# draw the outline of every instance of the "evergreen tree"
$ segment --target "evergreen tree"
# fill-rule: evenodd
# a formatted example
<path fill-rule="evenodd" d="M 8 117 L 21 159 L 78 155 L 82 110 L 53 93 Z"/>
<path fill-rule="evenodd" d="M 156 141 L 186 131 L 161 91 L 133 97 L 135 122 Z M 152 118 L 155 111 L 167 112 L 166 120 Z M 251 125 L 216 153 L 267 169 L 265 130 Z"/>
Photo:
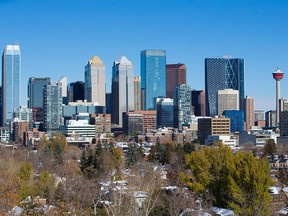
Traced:
<path fill-rule="evenodd" d="M 269 139 L 264 146 L 263 152 L 264 150 L 264 155 L 271 155 L 275 153 L 276 153 L 276 144 L 274 140 L 273 139 Z"/>

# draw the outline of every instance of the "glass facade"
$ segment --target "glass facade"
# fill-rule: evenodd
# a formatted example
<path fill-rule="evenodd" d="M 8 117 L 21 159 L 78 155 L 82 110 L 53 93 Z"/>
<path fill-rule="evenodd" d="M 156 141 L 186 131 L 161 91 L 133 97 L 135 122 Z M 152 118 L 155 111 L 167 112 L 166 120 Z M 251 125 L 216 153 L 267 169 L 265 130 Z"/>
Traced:
<path fill-rule="evenodd" d="M 123 112 L 128 112 L 134 110 L 134 83 L 133 66 L 131 62 L 125 56 L 121 56 L 119 60 L 114 62 L 112 69 L 112 123 L 119 125 L 121 127 L 123 126 L 123 122 L 122 115 Z"/>
<path fill-rule="evenodd" d="M 2 57 L 2 92 L 3 90 L 2 103 L 3 108 L 2 111 L 2 126 L 4 126 L 7 121 L 12 120 L 13 116 L 13 110 L 20 107 L 20 99 L 21 95 L 20 91 L 21 87 L 21 56 L 20 49 L 19 45 L 7 45 L 4 50 Z"/>
<path fill-rule="evenodd" d="M 156 108 L 154 103 L 158 97 L 166 97 L 166 51 L 162 50 L 145 50 L 141 52 L 141 89 L 145 91 L 145 95 L 144 106 L 146 110 L 152 110 Z"/>
<path fill-rule="evenodd" d="M 172 127 L 172 129 L 174 125 L 173 118 L 173 99 L 167 98 L 161 98 L 157 99 L 157 128 L 168 127 Z"/>
<path fill-rule="evenodd" d="M 223 113 L 226 118 L 230 118 L 230 128 L 231 132 L 240 132 L 244 130 L 244 112 L 240 110 L 225 110 Z"/>
<path fill-rule="evenodd" d="M 181 133 L 183 125 L 189 125 L 191 122 L 191 88 L 189 85 L 183 84 L 182 85 L 178 85 L 175 89 L 174 94 L 174 127 L 177 128 Z"/>
<path fill-rule="evenodd" d="M 239 105 L 244 98 L 245 93 L 244 78 L 244 59 L 238 58 L 205 58 L 205 87 L 206 109 L 206 115 L 214 117 L 218 113 L 217 106 L 217 94 L 218 90 L 229 89 L 239 90 Z M 243 109 L 241 106 L 241 110 Z"/>
<path fill-rule="evenodd" d="M 58 131 L 61 123 L 62 117 L 62 89 L 60 84 L 56 83 L 54 83 L 44 86 L 43 90 L 44 102 L 44 127 L 45 131 L 49 133 L 56 132 Z"/>

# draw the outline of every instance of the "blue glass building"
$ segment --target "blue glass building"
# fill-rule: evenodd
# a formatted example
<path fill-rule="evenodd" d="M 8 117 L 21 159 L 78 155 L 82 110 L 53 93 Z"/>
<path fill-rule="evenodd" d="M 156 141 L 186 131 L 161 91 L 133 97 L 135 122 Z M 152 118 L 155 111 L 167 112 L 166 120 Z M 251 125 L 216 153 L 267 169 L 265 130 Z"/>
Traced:
<path fill-rule="evenodd" d="M 244 130 L 244 112 L 240 110 L 225 110 L 223 113 L 226 118 L 230 118 L 230 131 L 233 132 L 240 132 Z"/>
<path fill-rule="evenodd" d="M 174 125 L 173 118 L 173 108 L 174 104 L 173 103 L 173 99 L 167 98 L 158 98 L 157 103 L 157 128 L 168 127 L 172 127 L 172 129 Z"/>
<path fill-rule="evenodd" d="M 141 107 L 147 110 L 151 110 L 155 109 L 155 104 L 156 98 L 161 97 L 166 97 L 166 51 L 162 50 L 145 50 L 141 52 L 141 88 L 143 92 L 144 98 L 144 107 Z"/>
<path fill-rule="evenodd" d="M 206 110 L 206 115 L 214 117 L 218 113 L 217 106 L 217 94 L 218 90 L 229 89 L 239 90 L 239 104 L 241 105 L 245 95 L 244 76 L 244 59 L 238 58 L 205 58 L 205 88 Z M 241 110 L 243 109 L 241 106 Z"/>
<path fill-rule="evenodd" d="M 20 107 L 20 102 L 21 94 L 20 96 L 21 82 L 21 56 L 20 49 L 19 45 L 7 45 L 4 50 L 2 57 L 2 108 L 1 123 L 3 127 L 7 121 L 11 121 L 13 118 L 13 110 Z"/>
<path fill-rule="evenodd" d="M 186 84 L 177 85 L 174 91 L 174 98 L 173 96 L 174 104 L 174 128 L 178 128 L 178 131 L 181 132 L 182 130 L 183 125 L 188 126 L 191 122 L 191 87 Z"/>

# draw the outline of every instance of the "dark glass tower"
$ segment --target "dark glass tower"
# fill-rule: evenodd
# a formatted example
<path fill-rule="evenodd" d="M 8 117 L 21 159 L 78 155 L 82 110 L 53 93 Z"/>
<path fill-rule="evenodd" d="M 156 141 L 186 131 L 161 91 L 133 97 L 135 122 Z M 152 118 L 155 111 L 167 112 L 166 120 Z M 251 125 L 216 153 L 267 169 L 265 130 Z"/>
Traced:
<path fill-rule="evenodd" d="M 217 108 L 217 94 L 218 90 L 229 89 L 239 90 L 239 104 L 241 105 L 245 95 L 244 76 L 244 59 L 238 58 L 205 58 L 205 87 L 206 109 L 206 115 L 214 117 L 218 113 Z"/>
<path fill-rule="evenodd" d="M 159 98 L 157 102 L 157 128 L 168 127 L 172 127 L 172 129 L 174 125 L 173 116 L 173 107 L 174 109 L 173 99 L 167 98 Z"/>
<path fill-rule="evenodd" d="M 50 84 L 50 79 L 49 77 L 41 78 L 30 77 L 29 79 L 28 86 L 28 108 L 33 109 L 33 121 L 36 122 L 43 122 L 43 110 L 44 106 L 43 99 L 43 87 Z"/>
<path fill-rule="evenodd" d="M 144 106 L 146 110 L 151 110 L 155 109 L 155 104 L 156 98 L 161 97 L 166 97 L 166 51 L 162 50 L 145 50 L 141 52 L 141 88 L 144 92 L 141 94 L 146 97 L 143 98 Z"/>
<path fill-rule="evenodd" d="M 78 100 L 82 100 L 83 102 L 84 98 L 84 82 L 82 81 L 78 81 L 70 83 L 68 90 L 69 94 L 69 102 L 76 102 Z"/>

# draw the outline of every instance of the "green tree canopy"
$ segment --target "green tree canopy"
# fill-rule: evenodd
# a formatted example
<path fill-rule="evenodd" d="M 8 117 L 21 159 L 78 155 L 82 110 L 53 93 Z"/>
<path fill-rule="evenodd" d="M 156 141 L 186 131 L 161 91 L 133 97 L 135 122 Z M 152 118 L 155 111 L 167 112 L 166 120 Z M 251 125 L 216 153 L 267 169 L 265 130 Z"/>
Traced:
<path fill-rule="evenodd" d="M 186 156 L 186 167 L 189 171 L 188 174 L 181 174 L 182 181 L 186 183 L 197 195 L 201 196 L 206 200 L 212 197 L 213 204 L 216 206 L 226 208 L 232 208 L 238 215 L 269 215 L 270 199 L 268 189 L 272 182 L 269 174 L 270 168 L 266 158 L 258 159 L 253 157 L 252 153 L 248 152 L 246 153 L 240 152 L 235 155 L 229 147 L 222 144 L 217 145 L 219 146 L 211 147 L 206 147 L 201 149 Z"/>

